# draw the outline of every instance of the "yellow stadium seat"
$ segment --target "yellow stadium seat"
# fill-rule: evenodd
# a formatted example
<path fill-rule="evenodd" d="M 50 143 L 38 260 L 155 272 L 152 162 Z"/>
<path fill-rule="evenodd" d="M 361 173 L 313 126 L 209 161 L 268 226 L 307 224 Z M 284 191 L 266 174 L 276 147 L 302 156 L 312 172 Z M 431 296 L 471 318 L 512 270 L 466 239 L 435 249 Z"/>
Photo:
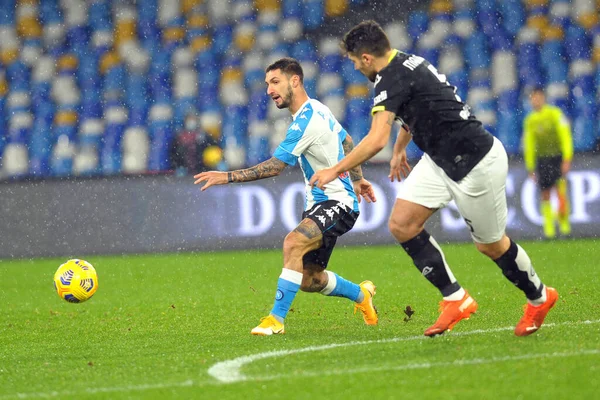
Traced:
<path fill-rule="evenodd" d="M 564 36 L 564 32 L 561 26 L 548 26 L 541 30 L 541 36 L 543 40 L 562 40 Z"/>
<path fill-rule="evenodd" d="M 548 0 L 524 0 L 525 4 L 528 8 L 532 8 L 541 6 L 545 6 L 548 4 Z"/>
<path fill-rule="evenodd" d="M 578 21 L 581 26 L 587 30 L 591 30 L 593 28 L 599 23 L 599 19 L 598 12 L 600 12 L 600 10 L 596 10 L 595 12 L 589 12 L 584 14 L 579 17 Z"/>
<path fill-rule="evenodd" d="M 532 15 L 534 16 L 530 16 L 527 20 L 527 25 L 528 27 L 537 29 L 541 31 L 545 29 L 548 25 L 548 18 L 544 15 Z"/>
<path fill-rule="evenodd" d="M 208 28 L 209 26 L 209 20 L 207 16 L 202 14 L 191 14 L 187 19 L 187 27 L 190 28 Z"/>
<path fill-rule="evenodd" d="M 38 20 L 36 16 L 28 16 L 20 19 L 17 23 L 17 32 L 21 37 L 26 38 L 38 38 L 42 36 L 42 29 L 41 25 Z"/>
<path fill-rule="evenodd" d="M 594 62 L 598 64 L 600 64 L 600 47 L 595 47 L 597 48 L 594 48 L 592 56 Z"/>
<path fill-rule="evenodd" d="M 171 27 L 163 30 L 163 34 L 162 35 L 163 41 L 168 42 L 174 42 L 182 40 L 185 36 L 185 32 L 184 28 L 180 27 Z"/>
<path fill-rule="evenodd" d="M 238 68 L 232 67 L 227 67 L 222 70 L 221 75 L 221 83 L 227 83 L 237 81 L 241 81 L 243 77 L 242 71 Z"/>
<path fill-rule="evenodd" d="M 211 40 L 210 36 L 206 35 L 204 35 L 193 38 L 190 45 L 191 48 L 194 53 L 198 53 L 205 50 L 206 49 L 211 46 Z"/>
<path fill-rule="evenodd" d="M 325 0 L 325 14 L 329 17 L 337 17 L 343 15 L 347 12 L 348 8 L 348 0 Z"/>
<path fill-rule="evenodd" d="M 17 0 L 16 4 L 18 8 L 18 6 L 29 5 L 38 5 L 39 3 L 39 1 L 37 0 Z"/>
<path fill-rule="evenodd" d="M 114 42 L 116 46 L 136 38 L 136 24 L 135 20 L 123 20 L 118 22 L 117 23 L 115 28 L 114 37 Z"/>
<path fill-rule="evenodd" d="M 447 0 L 436 0 L 431 3 L 430 8 L 430 13 L 434 15 L 441 14 L 449 14 L 451 13 L 453 9 L 453 5 L 451 1 Z"/>
<path fill-rule="evenodd" d="M 280 5 L 280 0 L 255 0 L 254 4 L 256 9 L 260 11 L 260 12 L 267 11 L 279 11 L 281 4 Z"/>
<path fill-rule="evenodd" d="M 19 49 L 17 48 L 10 48 L 8 49 L 3 50 L 0 54 L 0 60 L 4 65 L 8 65 L 13 63 L 18 57 L 19 53 Z"/>
<path fill-rule="evenodd" d="M 106 52 L 103 56 L 100 63 L 100 70 L 101 74 L 105 74 L 109 69 L 116 65 L 120 62 L 120 58 L 118 54 L 114 51 L 109 51 L 111 52 Z"/>
<path fill-rule="evenodd" d="M 368 86 L 363 84 L 352 84 L 347 87 L 346 92 L 346 96 L 349 98 L 361 98 L 368 97 L 370 93 L 370 90 Z"/>
<path fill-rule="evenodd" d="M 193 11 L 194 8 L 202 3 L 202 0 L 182 0 L 181 3 L 181 10 L 184 15 L 189 13 Z"/>
<path fill-rule="evenodd" d="M 9 83 L 5 80 L 7 79 L 1 79 L 0 82 L 0 96 L 3 97 L 7 95 L 9 89 L 8 84 Z"/>
<path fill-rule="evenodd" d="M 77 123 L 78 117 L 76 112 L 74 111 L 62 110 L 64 111 L 58 111 L 55 116 L 54 120 L 54 124 L 57 125 L 74 125 Z"/>
<path fill-rule="evenodd" d="M 236 34 L 234 40 L 235 44 L 238 49 L 244 52 L 250 51 L 254 46 L 255 41 L 255 37 L 254 34 Z"/>
<path fill-rule="evenodd" d="M 76 56 L 72 54 L 66 54 L 58 59 L 57 66 L 59 71 L 70 70 L 76 70 L 78 66 L 78 60 Z"/>

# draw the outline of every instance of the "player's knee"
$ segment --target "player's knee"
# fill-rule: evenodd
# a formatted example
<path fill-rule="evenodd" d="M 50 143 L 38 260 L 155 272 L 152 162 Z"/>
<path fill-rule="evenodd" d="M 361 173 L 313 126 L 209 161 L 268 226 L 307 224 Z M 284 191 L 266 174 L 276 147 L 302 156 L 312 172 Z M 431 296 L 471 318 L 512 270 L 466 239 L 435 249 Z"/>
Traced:
<path fill-rule="evenodd" d="M 486 244 L 479 243 L 475 243 L 477 250 L 488 257 L 493 260 L 496 260 L 502 256 L 508 250 L 508 246 L 510 246 L 510 241 L 505 235 L 506 241 L 504 238 L 498 242 Z"/>
<path fill-rule="evenodd" d="M 404 242 L 409 240 L 416 236 L 423 228 L 409 219 L 405 218 L 391 218 L 388 222 L 388 226 L 390 231 L 395 238 L 400 242 Z"/>

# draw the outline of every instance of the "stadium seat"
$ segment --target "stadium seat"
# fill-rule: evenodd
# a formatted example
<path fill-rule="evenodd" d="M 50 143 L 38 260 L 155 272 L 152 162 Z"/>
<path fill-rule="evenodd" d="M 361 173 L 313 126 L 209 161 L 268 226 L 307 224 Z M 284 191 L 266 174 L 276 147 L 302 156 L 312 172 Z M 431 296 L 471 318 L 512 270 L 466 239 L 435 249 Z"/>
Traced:
<path fill-rule="evenodd" d="M 123 162 L 122 167 L 123 173 L 141 173 L 146 172 L 150 145 L 148 134 L 144 128 L 140 126 L 132 126 L 125 130 L 122 142 Z"/>
<path fill-rule="evenodd" d="M 106 108 L 104 113 L 105 127 L 102 146 L 100 150 L 100 160 L 102 173 L 106 175 L 113 175 L 121 172 L 121 141 L 126 125 L 128 116 L 125 108 L 116 104 Z"/>
<path fill-rule="evenodd" d="M 28 171 L 28 166 L 29 164 L 27 147 L 21 143 L 8 143 L 4 149 L 2 157 L 2 177 L 7 176 L 13 178 L 20 177 L 26 175 Z"/>
<path fill-rule="evenodd" d="M 302 16 L 305 28 L 309 30 L 313 30 L 320 26 L 324 20 L 324 0 L 306 0 L 302 2 L 303 10 Z"/>
<path fill-rule="evenodd" d="M 171 107 L 168 103 L 158 103 L 151 107 L 148 119 L 148 131 L 150 139 L 150 148 L 148 162 L 148 171 L 156 172 L 161 171 L 168 170 L 170 165 L 169 158 L 169 147 L 173 137 L 174 133 L 172 125 L 173 111 Z"/>

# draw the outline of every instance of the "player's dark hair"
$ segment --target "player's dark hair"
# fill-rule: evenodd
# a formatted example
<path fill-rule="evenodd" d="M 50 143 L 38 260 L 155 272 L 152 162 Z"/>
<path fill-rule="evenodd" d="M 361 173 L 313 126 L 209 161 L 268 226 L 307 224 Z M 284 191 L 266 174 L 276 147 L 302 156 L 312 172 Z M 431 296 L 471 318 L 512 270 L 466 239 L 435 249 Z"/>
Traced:
<path fill-rule="evenodd" d="M 285 57 L 276 61 L 270 65 L 266 68 L 265 73 L 267 73 L 270 71 L 280 69 L 288 78 L 294 75 L 298 75 L 302 84 L 303 82 L 303 71 L 299 61 L 293 58 L 289 57 Z"/>
<path fill-rule="evenodd" d="M 532 87 L 529 93 L 530 93 L 530 95 L 534 93 L 540 93 L 545 95 L 545 90 L 543 86 L 539 85 L 536 85 Z"/>
<path fill-rule="evenodd" d="M 354 27 L 344 35 L 341 44 L 342 49 L 346 54 L 351 53 L 359 56 L 365 53 L 378 57 L 384 56 L 386 52 L 391 49 L 390 43 L 388 38 L 384 31 L 378 23 L 372 20 L 368 20 L 360 23 Z"/>

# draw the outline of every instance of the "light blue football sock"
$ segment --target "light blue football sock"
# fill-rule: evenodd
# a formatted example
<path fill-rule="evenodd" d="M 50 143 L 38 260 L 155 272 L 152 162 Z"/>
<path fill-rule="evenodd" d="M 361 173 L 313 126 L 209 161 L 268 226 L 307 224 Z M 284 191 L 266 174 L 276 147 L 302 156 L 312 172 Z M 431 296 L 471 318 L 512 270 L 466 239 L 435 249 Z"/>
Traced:
<path fill-rule="evenodd" d="M 277 288 L 274 304 L 270 314 L 274 316 L 279 322 L 283 322 L 300 287 L 302 280 L 303 274 L 299 272 L 284 268 L 279 278 Z"/>
<path fill-rule="evenodd" d="M 323 290 L 320 293 L 327 296 L 332 296 L 343 297 L 359 303 L 364 300 L 364 295 L 361 290 L 360 286 L 350 281 L 349 281 L 330 271 L 326 271 L 329 279 L 327 284 Z"/>

